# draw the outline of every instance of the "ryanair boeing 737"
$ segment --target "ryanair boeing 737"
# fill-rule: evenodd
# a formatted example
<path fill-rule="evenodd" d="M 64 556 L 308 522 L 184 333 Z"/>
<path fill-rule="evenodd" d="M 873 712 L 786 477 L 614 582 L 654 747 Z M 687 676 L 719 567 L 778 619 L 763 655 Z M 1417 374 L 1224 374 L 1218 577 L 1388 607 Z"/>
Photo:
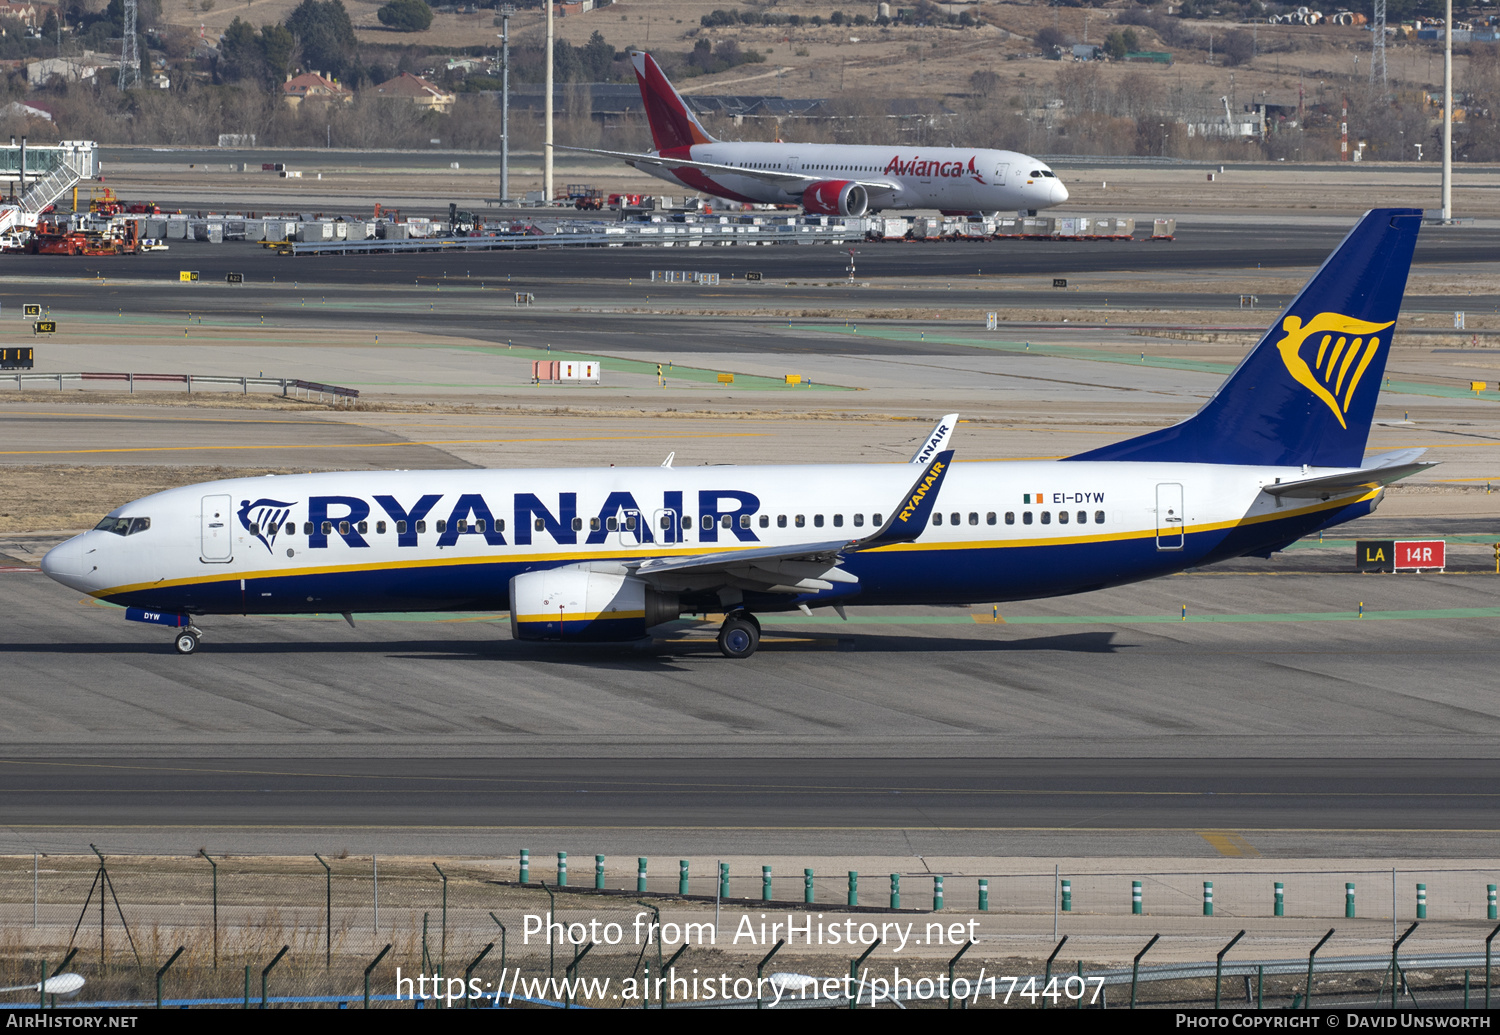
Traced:
<path fill-rule="evenodd" d="M 313 474 L 224 480 L 161 492 L 118 507 L 94 528 L 51 549 L 41 564 L 49 577 L 125 609 L 125 618 L 173 627 L 181 654 L 198 648 L 200 615 L 510 610 L 513 635 L 522 640 L 627 641 L 686 614 L 726 613 L 717 642 L 727 658 L 749 658 L 760 644 L 758 613 L 860 605 L 939 605 L 1018 600 L 1099 590 L 1243 555 L 1268 556 L 1303 536 L 1371 513 L 1385 485 L 1425 469 L 1418 450 L 1363 456 L 1420 223 L 1420 209 L 1387 209 L 1368 212 L 1201 411 L 1174 426 L 1058 461 L 955 463 L 950 441 L 957 415 L 943 419 L 909 465 L 716 466 L 555 470 L 475 470 Z"/>

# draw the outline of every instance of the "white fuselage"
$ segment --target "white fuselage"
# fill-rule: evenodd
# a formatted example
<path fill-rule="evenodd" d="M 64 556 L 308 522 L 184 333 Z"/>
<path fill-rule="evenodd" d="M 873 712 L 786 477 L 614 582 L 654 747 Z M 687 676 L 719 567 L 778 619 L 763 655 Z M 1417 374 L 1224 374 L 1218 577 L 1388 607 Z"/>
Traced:
<path fill-rule="evenodd" d="M 295 475 L 218 481 L 157 493 L 115 509 L 112 519 L 149 518 L 149 526 L 125 535 L 98 529 L 72 538 L 45 556 L 44 571 L 69 587 L 122 604 L 191 614 L 506 609 L 509 578 L 523 572 L 572 565 L 627 565 L 634 560 L 861 538 L 873 532 L 901 502 L 919 468 L 904 464 L 370 472 Z M 935 515 L 917 541 L 847 554 L 842 569 L 856 578 L 828 590 L 767 597 L 753 604 L 760 611 L 824 604 L 963 604 L 1057 595 L 1126 583 L 1270 547 L 1368 511 L 1379 491 L 1322 500 L 1280 500 L 1261 491 L 1263 485 L 1329 471 L 1199 464 L 1104 462 L 972 462 L 954 464 L 937 497 Z M 691 584 L 683 585 L 685 610 L 696 610 Z"/>
<path fill-rule="evenodd" d="M 665 157 L 687 157 L 695 161 L 811 176 L 830 181 L 851 180 L 866 184 L 892 184 L 888 190 L 869 185 L 871 209 L 933 209 L 968 212 L 1031 211 L 1055 206 L 1067 200 L 1067 190 L 1046 163 L 1017 152 L 982 148 L 922 147 L 717 141 L 674 151 Z M 674 170 L 643 163 L 637 168 L 673 183 L 729 199 L 774 204 L 801 204 L 806 185 L 776 185 L 749 175 L 713 172 L 683 167 Z"/>

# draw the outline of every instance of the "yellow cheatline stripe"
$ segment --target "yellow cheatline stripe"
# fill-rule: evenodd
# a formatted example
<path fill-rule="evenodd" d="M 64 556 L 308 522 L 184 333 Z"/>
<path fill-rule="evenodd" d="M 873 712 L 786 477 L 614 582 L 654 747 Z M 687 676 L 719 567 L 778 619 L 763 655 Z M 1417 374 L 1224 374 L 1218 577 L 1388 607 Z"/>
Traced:
<path fill-rule="evenodd" d="M 115 453 L 150 453 L 187 451 L 332 449 L 485 444 L 515 444 L 663 439 L 679 439 L 681 434 L 666 434 L 620 435 L 575 437 L 432 440 L 402 440 L 368 443 L 301 443 L 234 445 L 203 445 L 140 447 L 120 447 L 54 450 L 20 450 L 0 451 L 0 455 L 25 456 L 40 456 Z M 695 438 L 759 437 L 765 433 L 742 432 L 699 434 Z"/>
<path fill-rule="evenodd" d="M 619 619 L 645 618 L 645 610 L 631 611 L 616 611 L 555 613 L 528 615 L 515 615 L 514 620 L 518 623 L 536 623 L 558 621 L 590 621 L 602 618 Z"/>
<path fill-rule="evenodd" d="M 144 590 L 204 585 L 228 581 L 263 579 L 465 565 L 538 563 L 554 561 L 580 562 L 645 556 L 654 557 L 690 556 L 719 551 L 706 549 L 701 545 L 669 550 L 638 548 L 582 554 L 577 553 L 517 554 L 430 558 L 361 564 L 327 565 L 309 568 L 230 571 L 210 576 L 154 581 L 91 591 L 90 596 L 105 599 L 115 595 Z M 1022 540 L 976 540 L 927 544 L 899 544 L 872 549 L 871 553 L 895 552 L 993 550 L 1127 541 L 1157 538 L 1156 529 L 1146 529 L 1123 533 Z M 1356 499 L 1343 498 L 1252 518 L 1184 527 L 1185 535 L 1230 529 L 1344 506 L 1372 498 L 1382 490 L 1376 489 Z M 766 544 L 757 543 L 744 549 L 762 549 Z"/>

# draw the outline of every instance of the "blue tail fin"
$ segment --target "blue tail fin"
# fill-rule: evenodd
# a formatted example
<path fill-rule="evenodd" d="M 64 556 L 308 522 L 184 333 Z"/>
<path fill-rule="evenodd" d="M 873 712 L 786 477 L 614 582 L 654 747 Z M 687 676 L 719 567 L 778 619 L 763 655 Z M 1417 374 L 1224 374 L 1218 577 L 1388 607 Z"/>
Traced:
<path fill-rule="evenodd" d="M 1286 466 L 1356 467 L 1362 458 L 1421 221 L 1421 209 L 1380 209 L 1368 211 L 1208 403 L 1198 413 L 1177 425 L 1074 456 L 1070 460 L 1149 461 Z"/>

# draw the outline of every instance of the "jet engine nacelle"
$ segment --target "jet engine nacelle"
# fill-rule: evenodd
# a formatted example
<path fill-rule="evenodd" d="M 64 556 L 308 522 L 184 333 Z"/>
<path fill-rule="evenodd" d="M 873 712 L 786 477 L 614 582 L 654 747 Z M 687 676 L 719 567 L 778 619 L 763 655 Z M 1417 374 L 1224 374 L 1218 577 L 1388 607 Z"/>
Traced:
<path fill-rule="evenodd" d="M 864 216 L 869 210 L 869 192 L 857 182 L 845 180 L 828 180 L 814 183 L 803 192 L 803 204 L 807 213 L 811 214 L 856 217 Z"/>
<path fill-rule="evenodd" d="M 677 596 L 652 590 L 643 580 L 622 574 L 594 571 L 581 567 L 566 567 L 520 574 L 510 580 L 511 623 L 513 636 L 518 640 L 625 641 L 643 638 L 651 627 L 676 619 L 680 613 Z"/>

